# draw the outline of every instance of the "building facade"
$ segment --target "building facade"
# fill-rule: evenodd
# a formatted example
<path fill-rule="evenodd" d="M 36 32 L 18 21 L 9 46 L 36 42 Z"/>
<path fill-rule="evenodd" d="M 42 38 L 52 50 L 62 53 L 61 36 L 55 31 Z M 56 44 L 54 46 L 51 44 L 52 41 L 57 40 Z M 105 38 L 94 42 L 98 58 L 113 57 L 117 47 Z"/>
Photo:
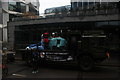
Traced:
<path fill-rule="evenodd" d="M 0 0 L 0 50 L 2 50 L 2 46 L 5 46 L 8 40 L 6 39 L 8 38 L 7 33 L 7 22 L 12 20 L 13 18 L 18 17 L 23 17 L 24 14 L 27 13 L 27 12 L 37 16 L 39 16 L 39 9 L 40 3 L 39 5 L 39 0 Z"/>
<path fill-rule="evenodd" d="M 65 16 L 69 14 L 70 13 L 71 5 L 64 5 L 66 6 L 54 7 L 45 9 L 44 14 L 45 12 L 45 17 L 48 18 L 55 17 L 59 17 L 63 15 Z"/>
<path fill-rule="evenodd" d="M 108 0 L 108 2 L 106 1 L 103 2 L 102 0 L 71 0 L 71 8 L 73 11 L 84 10 L 92 10 L 96 9 L 96 10 L 100 9 L 111 8 L 116 8 L 117 7 L 117 3 L 119 2 L 111 2 Z"/>
<path fill-rule="evenodd" d="M 87 17 L 91 17 L 91 16 L 96 19 L 97 23 L 96 21 L 95 24 L 92 26 L 96 26 L 95 27 L 103 29 L 107 34 L 108 36 L 108 41 L 106 42 L 108 45 L 110 49 L 110 50 L 114 50 L 114 52 L 116 48 L 116 50 L 118 49 L 119 51 L 120 45 L 119 47 L 120 43 L 119 41 L 120 39 L 119 35 L 120 36 L 119 30 L 120 30 L 119 28 L 120 26 L 119 22 L 120 24 L 119 20 L 120 22 L 119 18 L 120 20 L 119 15 L 120 17 L 119 13 L 120 15 L 120 2 L 111 2 L 108 0 L 110 2 L 105 1 L 107 2 L 104 1 L 103 3 L 103 0 L 71 0 L 71 12 L 73 12 L 73 15 L 80 18 L 81 19 L 83 19 Z M 108 14 L 109 16 L 108 20 L 105 20 L 106 15 L 108 18 Z M 115 16 L 113 15 L 117 15 L 116 21 L 114 18 Z M 96 16 L 102 16 L 98 18 Z M 86 19 L 87 22 L 90 19 Z M 98 19 L 102 19 L 101 20 L 97 21 Z M 92 1 L 94 2 L 89 2 Z M 92 20 L 91 18 L 90 20 Z"/>

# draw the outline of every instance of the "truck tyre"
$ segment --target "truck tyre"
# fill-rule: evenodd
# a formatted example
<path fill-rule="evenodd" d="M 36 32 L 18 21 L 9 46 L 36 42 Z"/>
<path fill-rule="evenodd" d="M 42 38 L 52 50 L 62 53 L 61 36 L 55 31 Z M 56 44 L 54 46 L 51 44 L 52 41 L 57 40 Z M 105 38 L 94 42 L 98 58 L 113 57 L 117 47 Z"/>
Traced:
<path fill-rule="evenodd" d="M 94 67 L 94 59 L 93 61 L 92 57 L 88 56 L 83 56 L 79 59 L 78 63 L 78 67 L 79 66 L 81 70 L 85 71 L 89 71 L 93 69 Z"/>

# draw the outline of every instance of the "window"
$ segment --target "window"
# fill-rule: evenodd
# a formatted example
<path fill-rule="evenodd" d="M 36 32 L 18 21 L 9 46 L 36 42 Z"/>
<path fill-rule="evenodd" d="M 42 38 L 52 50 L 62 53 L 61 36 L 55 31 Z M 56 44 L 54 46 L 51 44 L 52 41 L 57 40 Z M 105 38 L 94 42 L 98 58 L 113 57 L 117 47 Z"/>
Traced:
<path fill-rule="evenodd" d="M 55 13 L 55 8 L 50 8 L 52 9 L 46 9 L 45 12 L 47 14 L 51 13 Z"/>
<path fill-rule="evenodd" d="M 26 10 L 26 5 L 24 3 L 20 2 L 11 1 L 13 2 L 9 2 L 9 10 L 14 11 L 21 12 L 25 12 Z"/>
<path fill-rule="evenodd" d="M 8 9 L 12 11 L 16 11 L 17 9 L 16 2 L 9 2 L 9 5 Z"/>
<path fill-rule="evenodd" d="M 81 8 L 82 6 L 82 2 L 78 2 L 78 7 Z"/>
<path fill-rule="evenodd" d="M 77 8 L 77 2 L 72 2 L 71 8 L 73 9 L 71 10 L 76 10 Z"/>
<path fill-rule="evenodd" d="M 101 27 L 109 24 L 108 23 L 107 21 L 105 22 L 96 22 L 96 26 L 99 27 Z"/>
<path fill-rule="evenodd" d="M 94 4 L 94 2 L 89 2 L 89 4 Z"/>
<path fill-rule="evenodd" d="M 20 3 L 21 8 L 21 12 L 26 12 L 26 5 L 24 3 Z"/>
<path fill-rule="evenodd" d="M 50 13 L 54 13 L 55 11 L 56 10 L 52 9 L 51 8 Z"/>
<path fill-rule="evenodd" d="M 49 10 L 45 10 L 45 13 L 48 14 L 49 12 Z"/>
<path fill-rule="evenodd" d="M 88 7 L 88 2 L 83 2 L 83 9 L 87 9 Z"/>
<path fill-rule="evenodd" d="M 111 21 L 110 20 L 109 25 L 119 25 L 119 22 L 117 21 Z"/>

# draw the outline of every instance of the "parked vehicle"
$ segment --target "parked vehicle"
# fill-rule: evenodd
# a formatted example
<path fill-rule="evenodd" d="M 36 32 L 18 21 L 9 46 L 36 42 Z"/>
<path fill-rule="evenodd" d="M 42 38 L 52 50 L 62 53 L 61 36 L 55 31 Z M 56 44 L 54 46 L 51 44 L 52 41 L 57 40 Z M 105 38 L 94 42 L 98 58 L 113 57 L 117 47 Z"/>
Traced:
<path fill-rule="evenodd" d="M 109 52 L 108 52 L 106 47 L 107 45 L 105 44 L 107 36 L 104 33 L 104 31 L 96 31 L 98 30 L 92 31 L 87 31 L 87 30 L 82 32 L 78 31 L 74 32 L 74 31 L 63 33 L 63 36 L 61 37 L 54 37 L 49 40 L 49 45 L 48 43 L 49 48 L 42 50 L 41 50 L 38 48 L 41 58 L 40 56 L 40 60 L 44 61 L 59 62 L 73 62 L 73 61 L 77 63 L 77 64 L 82 70 L 87 71 L 88 71 L 94 68 L 95 64 L 95 63 L 100 62 L 101 62 L 109 57 Z M 29 53 L 27 56 L 27 58 L 29 54 L 30 57 L 30 54 Z M 27 60 L 30 61 L 30 59 Z M 36 46 L 35 44 L 34 46 Z"/>
<path fill-rule="evenodd" d="M 66 62 L 73 61 L 77 62 L 77 63 L 82 70 L 87 71 L 88 71 L 94 68 L 95 64 L 95 63 L 100 62 L 101 62 L 109 57 L 109 51 L 108 53 L 106 47 L 105 43 L 106 39 L 107 36 L 102 32 L 104 31 L 85 31 L 82 33 L 81 34 L 78 30 L 78 32 L 74 33 L 76 32 L 70 32 L 65 35 L 66 37 L 67 43 L 66 47 L 63 48 L 65 49 L 60 49 L 57 47 L 58 48 L 53 48 L 50 50 L 45 50 L 40 53 L 42 55 L 41 59 L 42 58 L 46 61 L 62 62 Z M 54 42 L 58 45 L 60 44 L 60 41 L 55 42 L 55 41 L 54 40 L 53 44 Z M 53 47 L 55 47 L 54 45 Z"/>

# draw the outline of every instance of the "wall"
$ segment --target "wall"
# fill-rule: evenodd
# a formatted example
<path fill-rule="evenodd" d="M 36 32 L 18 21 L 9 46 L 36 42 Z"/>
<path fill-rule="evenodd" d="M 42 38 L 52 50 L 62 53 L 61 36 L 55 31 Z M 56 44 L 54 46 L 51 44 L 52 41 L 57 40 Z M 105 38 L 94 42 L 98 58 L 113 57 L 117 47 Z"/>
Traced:
<path fill-rule="evenodd" d="M 0 52 L 2 49 L 2 22 L 3 24 L 2 17 L 2 4 L 0 0 Z"/>
<path fill-rule="evenodd" d="M 7 28 L 7 23 L 9 20 L 9 14 L 5 12 L 2 12 L 3 24 L 2 22 L 3 26 L 3 42 L 7 42 L 7 29 L 6 26 Z M 2 2 L 2 7 L 4 10 L 8 10 L 8 3 L 6 2 Z"/>
<path fill-rule="evenodd" d="M 2 28 L 0 28 L 0 52 L 2 49 Z"/>

